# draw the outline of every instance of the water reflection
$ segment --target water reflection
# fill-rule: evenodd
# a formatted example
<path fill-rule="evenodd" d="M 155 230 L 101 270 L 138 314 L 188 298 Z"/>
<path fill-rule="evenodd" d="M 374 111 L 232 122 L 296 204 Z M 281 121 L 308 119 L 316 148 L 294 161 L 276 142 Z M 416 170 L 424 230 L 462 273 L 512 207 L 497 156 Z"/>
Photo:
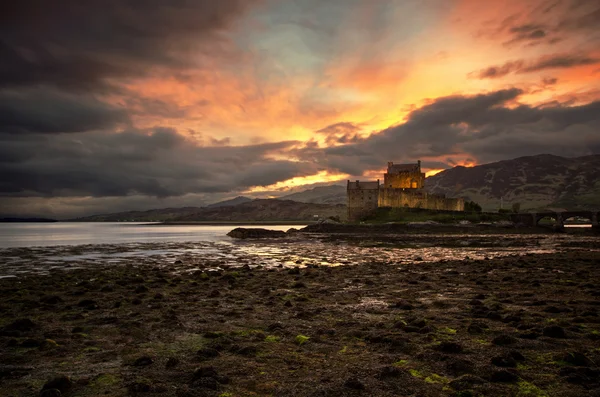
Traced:
<path fill-rule="evenodd" d="M 0 248 L 77 245 L 94 244 L 115 244 L 153 242 L 159 243 L 170 242 L 189 242 L 200 241 L 223 242 L 230 239 L 225 235 L 237 225 L 164 225 L 149 223 L 123 222 L 58 222 L 56 223 L 0 223 Z M 287 230 L 293 226 L 279 225 L 268 225 L 268 229 L 279 230 Z M 266 227 L 249 225 L 243 227 Z M 304 224 L 293 227 L 302 228 Z"/>

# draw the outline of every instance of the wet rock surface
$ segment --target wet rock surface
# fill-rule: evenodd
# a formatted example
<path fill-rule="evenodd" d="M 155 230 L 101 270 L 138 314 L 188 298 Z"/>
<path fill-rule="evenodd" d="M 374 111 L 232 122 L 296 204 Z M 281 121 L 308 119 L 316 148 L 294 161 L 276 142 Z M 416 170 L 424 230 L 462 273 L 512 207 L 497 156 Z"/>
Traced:
<path fill-rule="evenodd" d="M 287 237 L 286 232 L 277 230 L 271 230 L 263 228 L 236 228 L 226 234 L 233 238 L 242 239 L 246 239 L 250 238 L 254 239 L 265 238 L 278 238 Z"/>
<path fill-rule="evenodd" d="M 127 262 L 127 267 L 108 263 L 52 271 L 45 275 L 31 274 L 14 279 L 0 279 L 0 387 L 7 396 L 86 396 L 202 396 L 237 395 L 351 396 L 355 395 L 484 396 L 588 396 L 600 388 L 600 352 L 597 345 L 600 338 L 600 252 L 570 248 L 546 254 L 507 255 L 486 259 L 474 255 L 465 260 L 394 260 L 387 250 L 369 249 L 336 261 L 337 266 L 323 266 L 323 257 L 343 249 L 333 242 L 318 242 L 314 249 L 299 246 L 303 258 L 279 256 L 282 266 L 264 266 L 262 257 L 239 257 L 235 266 L 216 265 L 209 254 L 181 258 L 181 262 Z M 39 249 L 31 250 L 29 260 L 36 261 L 44 252 Z"/>

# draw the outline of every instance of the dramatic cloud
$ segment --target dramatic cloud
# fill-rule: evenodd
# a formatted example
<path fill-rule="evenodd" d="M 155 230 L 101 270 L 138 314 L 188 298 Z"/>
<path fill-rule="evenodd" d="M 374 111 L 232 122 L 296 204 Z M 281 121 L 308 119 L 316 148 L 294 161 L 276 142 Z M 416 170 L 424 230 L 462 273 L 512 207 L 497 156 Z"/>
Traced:
<path fill-rule="evenodd" d="M 500 66 L 493 66 L 483 69 L 476 73 L 469 74 L 481 79 L 490 78 L 496 78 L 503 77 L 511 73 L 529 73 L 541 71 L 549 69 L 565 69 L 588 65 L 593 65 L 600 64 L 600 58 L 595 58 L 584 55 L 576 54 L 564 54 L 560 55 L 552 55 L 542 57 L 534 61 L 526 62 L 522 60 L 508 62 Z"/>

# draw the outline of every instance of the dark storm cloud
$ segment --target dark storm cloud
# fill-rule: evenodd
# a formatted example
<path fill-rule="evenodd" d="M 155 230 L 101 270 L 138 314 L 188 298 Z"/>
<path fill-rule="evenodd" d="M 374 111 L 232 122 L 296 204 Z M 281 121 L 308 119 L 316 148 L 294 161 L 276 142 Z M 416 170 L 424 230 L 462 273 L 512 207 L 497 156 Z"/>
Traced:
<path fill-rule="evenodd" d="M 516 87 L 511 89 L 501 90 L 495 92 L 468 97 L 459 95 L 439 98 L 430 104 L 414 111 L 409 115 L 407 123 L 402 125 L 436 126 L 434 125 L 449 125 L 462 122 L 468 119 L 476 120 L 488 112 L 497 110 L 496 106 L 501 105 L 516 98 L 524 92 Z"/>
<path fill-rule="evenodd" d="M 47 1 L 43 0 L 2 1 L 0 10 L 0 87 L 10 87 L 42 84 L 59 86 L 71 90 L 85 90 L 102 88 L 108 83 L 108 79 L 142 75 L 154 66 L 166 66 L 173 70 L 194 65 L 185 54 L 204 52 L 212 56 L 227 55 L 226 44 L 222 34 L 245 9 L 258 1 L 240 0 L 215 1 L 211 0 L 90 0 L 86 1 L 74 0 Z"/>
<path fill-rule="evenodd" d="M 387 130 L 366 142 L 375 151 L 386 153 L 388 147 L 398 147 L 403 142 L 407 152 L 436 157 L 454 153 L 469 153 L 482 162 L 514 157 L 519 153 L 535 154 L 544 152 L 590 154 L 589 143 L 600 141 L 600 101 L 586 105 L 573 107 L 556 106 L 540 108 L 524 105 L 506 107 L 507 101 L 514 100 L 523 92 L 513 89 L 469 97 L 459 96 L 440 99 L 431 104 L 412 113 L 407 123 Z"/>
<path fill-rule="evenodd" d="M 480 79 L 491 78 L 497 78 L 505 76 L 512 73 L 529 73 L 551 69 L 564 69 L 588 65 L 600 64 L 600 59 L 580 54 L 555 54 L 557 55 L 545 56 L 534 61 L 526 62 L 523 60 L 511 61 L 499 66 L 492 66 L 479 71 L 470 73 L 469 76 L 475 77 Z"/>
<path fill-rule="evenodd" d="M 255 186 L 268 185 L 297 176 L 314 174 L 319 170 L 314 163 L 285 161 L 271 159 L 269 155 L 287 150 L 298 142 L 284 142 L 245 146 L 199 147 L 169 128 L 156 128 L 149 130 L 129 130 L 117 133 L 89 132 L 72 135 L 65 134 L 52 136 L 37 134 L 0 136 L 0 195 L 24 197 L 32 196 L 51 197 L 89 196 L 97 197 L 141 195 L 161 197 L 180 196 L 190 193 L 210 193 L 242 190 Z"/>
<path fill-rule="evenodd" d="M 99 101 L 90 96 L 66 94 L 50 90 L 32 89 L 17 91 L 0 91 L 0 134 L 7 133 L 69 133 L 112 128 L 117 124 L 126 122 L 128 118 L 124 109 L 114 107 Z"/>

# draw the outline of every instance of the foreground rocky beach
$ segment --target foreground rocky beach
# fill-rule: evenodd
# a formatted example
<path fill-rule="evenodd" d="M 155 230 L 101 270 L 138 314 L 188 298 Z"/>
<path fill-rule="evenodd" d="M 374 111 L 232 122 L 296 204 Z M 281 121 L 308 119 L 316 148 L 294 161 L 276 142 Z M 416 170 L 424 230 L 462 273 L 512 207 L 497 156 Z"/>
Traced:
<path fill-rule="evenodd" d="M 600 396 L 600 254 L 597 243 L 588 239 L 579 243 L 572 241 L 552 253 L 530 254 L 526 243 L 520 252 L 493 258 L 429 261 L 416 257 L 411 261 L 396 262 L 386 254 L 387 246 L 371 249 L 360 265 L 320 266 L 317 253 L 294 266 L 260 267 L 260 261 L 246 260 L 239 267 L 215 268 L 210 257 L 196 256 L 192 271 L 174 273 L 169 266 L 139 263 L 101 265 L 0 279 L 0 388 L 2 396 L 268 396 Z"/>

